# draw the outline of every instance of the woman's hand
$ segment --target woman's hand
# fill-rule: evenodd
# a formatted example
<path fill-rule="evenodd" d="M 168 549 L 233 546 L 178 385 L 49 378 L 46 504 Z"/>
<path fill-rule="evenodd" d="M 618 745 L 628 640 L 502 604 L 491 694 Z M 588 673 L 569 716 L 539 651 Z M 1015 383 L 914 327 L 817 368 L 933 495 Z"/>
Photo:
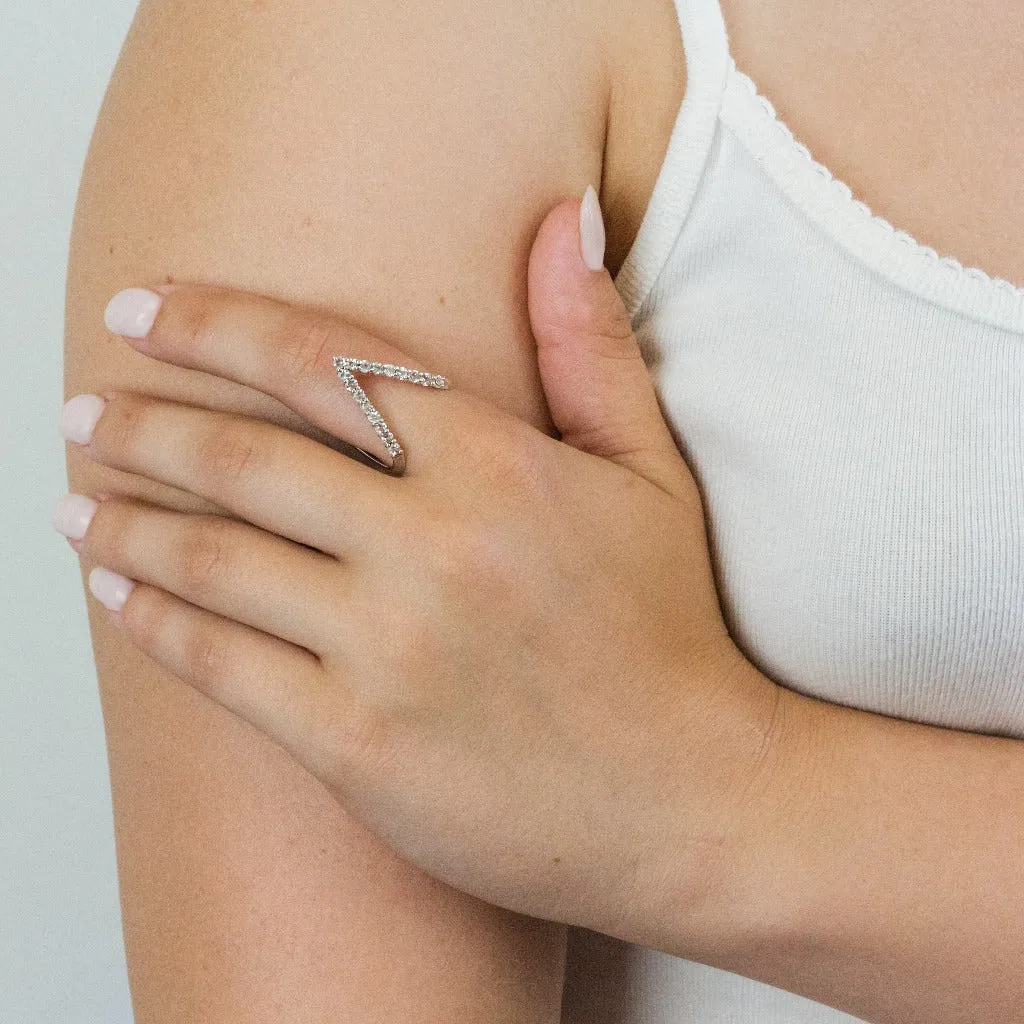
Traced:
<path fill-rule="evenodd" d="M 718 865 L 742 838 L 744 801 L 762 763 L 780 693 L 756 684 L 726 630 L 714 586 L 699 492 L 661 415 L 653 386 L 611 278 L 581 260 L 578 200 L 556 206 L 543 224 L 530 259 L 530 308 L 545 389 L 560 441 L 462 391 L 455 379 L 446 392 L 366 374 L 358 379 L 409 453 L 405 476 L 388 476 L 313 439 L 267 422 L 128 392 L 71 399 L 63 430 L 97 462 L 199 494 L 229 515 L 186 514 L 114 496 L 64 498 L 54 520 L 95 568 L 89 582 L 131 640 L 167 669 L 277 740 L 331 789 L 346 808 L 404 856 L 447 883 L 509 909 L 631 937 L 642 935 L 643 901 L 673 899 L 682 910 L 716 885 Z M 374 435 L 331 364 L 335 355 L 413 366 L 397 348 L 333 318 L 264 297 L 208 286 L 162 287 L 120 331 L 146 355 L 227 378 L 268 393 L 329 434 L 369 449 Z"/>

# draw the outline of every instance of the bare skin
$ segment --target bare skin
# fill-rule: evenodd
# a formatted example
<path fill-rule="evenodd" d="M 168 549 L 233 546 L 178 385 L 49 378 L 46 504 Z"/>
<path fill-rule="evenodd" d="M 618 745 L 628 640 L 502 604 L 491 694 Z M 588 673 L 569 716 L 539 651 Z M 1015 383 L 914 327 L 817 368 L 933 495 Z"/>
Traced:
<path fill-rule="evenodd" d="M 382 200 L 371 209 L 346 205 L 343 187 L 359 170 L 321 157 L 327 138 L 350 146 L 360 135 L 323 132 L 333 90 L 350 83 L 331 77 L 330 20 L 306 40 L 292 23 L 255 36 L 269 67 L 288 41 L 322 56 L 303 75 L 283 76 L 266 98 L 291 101 L 259 111 L 264 148 L 247 149 L 243 131 L 222 111 L 255 83 L 218 19 L 244 4 L 226 3 L 201 16 L 195 6 L 151 3 L 117 95 L 85 181 L 73 249 L 67 394 L 119 385 L 289 420 L 274 403 L 182 375 L 151 376 L 95 328 L 104 303 L 117 288 L 167 275 L 224 282 L 319 304 L 401 337 L 416 334 L 426 364 L 467 369 L 502 364 L 506 406 L 540 426 L 546 417 L 522 332 L 522 295 L 509 286 L 542 210 L 599 174 L 608 235 L 607 267 L 616 272 L 640 226 L 685 87 L 685 63 L 672 0 L 614 1 L 588 10 L 601 27 L 580 47 L 581 17 L 542 57 L 562 59 L 575 39 L 579 87 L 571 104 L 496 157 L 508 168 L 472 253 L 454 253 L 443 229 L 452 208 Z M 564 936 L 555 926 L 494 913 L 410 871 L 352 824 L 284 754 L 133 656 L 98 617 L 93 621 L 111 760 L 130 968 L 139 1022 L 191 1019 L 246 1024 L 250 1020 L 552 1020 L 557 1013 Z M 1023 214 L 1015 192 L 1024 144 L 1016 127 L 1024 88 L 1020 65 L 1021 15 L 1011 4 L 968 17 L 951 1 L 900 9 L 835 0 L 797 5 L 727 0 L 724 13 L 734 57 L 810 150 L 879 214 L 941 252 L 1013 281 L 1024 280 L 1016 238 Z M 189 36 L 178 55 L 165 47 L 173 25 L 156 16 L 173 8 L 176 17 L 194 19 L 204 50 Z M 92 474 L 80 463 L 71 466 L 72 488 L 85 493 L 126 481 Z M 607 126 L 595 115 L 605 82 L 591 61 L 597 53 L 611 71 Z M 528 208 L 521 221 L 496 232 L 496 208 Z M 198 91 L 214 98 L 202 111 L 207 134 L 188 117 Z M 518 80 L 523 97 L 550 86 L 550 75 Z M 524 73 L 538 52 L 524 33 L 518 52 Z M 461 186 L 488 197 L 491 179 L 481 174 Z M 428 197 L 444 175 L 414 179 Z M 479 162 L 495 160 L 495 149 L 480 146 Z M 119 203 L 121 184 L 135 205 Z"/>

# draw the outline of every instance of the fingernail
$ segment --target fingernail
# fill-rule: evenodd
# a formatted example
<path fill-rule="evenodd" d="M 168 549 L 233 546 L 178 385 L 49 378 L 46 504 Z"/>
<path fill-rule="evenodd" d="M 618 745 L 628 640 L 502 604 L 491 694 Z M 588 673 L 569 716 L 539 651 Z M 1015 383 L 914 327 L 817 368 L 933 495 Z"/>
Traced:
<path fill-rule="evenodd" d="M 98 506 L 98 502 L 86 496 L 72 493 L 63 496 L 57 501 L 52 511 L 51 518 L 54 527 L 67 538 L 80 541 L 85 535 L 92 518 Z"/>
<path fill-rule="evenodd" d="M 106 307 L 104 314 L 104 322 L 111 332 L 133 338 L 145 337 L 151 328 L 163 299 L 155 292 L 143 288 L 131 287 L 123 290 L 114 295 Z"/>
<path fill-rule="evenodd" d="M 580 226 L 581 250 L 584 261 L 592 271 L 602 270 L 605 251 L 606 238 L 603 220 L 597 193 L 592 185 L 588 185 L 580 209 Z"/>
<path fill-rule="evenodd" d="M 67 401 L 63 407 L 60 418 L 59 427 L 62 438 L 81 444 L 89 443 L 96 424 L 106 404 L 104 399 L 95 394 L 79 394 Z"/>
<path fill-rule="evenodd" d="M 134 585 L 133 581 L 100 566 L 96 566 L 89 572 L 88 583 L 91 592 L 105 607 L 112 611 L 119 611 L 125 603 Z"/>

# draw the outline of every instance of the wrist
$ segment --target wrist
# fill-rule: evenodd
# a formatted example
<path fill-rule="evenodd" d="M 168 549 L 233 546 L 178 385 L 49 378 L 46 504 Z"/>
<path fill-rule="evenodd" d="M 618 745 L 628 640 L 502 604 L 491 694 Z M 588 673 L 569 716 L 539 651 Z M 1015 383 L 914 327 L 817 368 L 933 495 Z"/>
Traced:
<path fill-rule="evenodd" d="M 753 929 L 771 929 L 766 910 L 758 905 L 757 888 L 780 853 L 780 808 L 793 790 L 789 781 L 805 745 L 803 717 L 810 699 L 774 684 L 733 646 L 708 674 L 707 697 L 697 717 L 691 708 L 682 715 L 662 773 L 674 786 L 675 798 L 665 801 L 654 857 L 635 881 L 628 912 L 611 935 L 678 956 L 720 966 L 759 940 Z"/>
<path fill-rule="evenodd" d="M 706 886 L 692 906 L 690 921 L 663 919 L 660 950 L 770 983 L 772 962 L 791 955 L 791 944 L 808 931 L 808 918 L 817 915 L 811 865 L 821 857 L 817 840 L 829 830 L 829 799 L 820 782 L 834 776 L 829 770 L 836 740 L 831 706 L 774 683 L 745 658 L 734 679 L 738 690 L 758 697 L 753 713 L 758 739 L 756 746 L 737 744 L 735 788 L 721 795 L 730 827 L 723 829 L 720 848 L 706 866 Z"/>
<path fill-rule="evenodd" d="M 728 837 L 714 887 L 704 908 L 699 951 L 721 968 L 754 977 L 766 946 L 784 943 L 795 908 L 790 903 L 802 894 L 802 886 L 792 884 L 802 873 L 800 862 L 805 828 L 818 829 L 816 824 L 805 825 L 813 802 L 807 766 L 823 764 L 820 756 L 813 751 L 820 738 L 812 699 L 773 683 L 773 701 L 763 720 L 763 740 L 748 768 L 732 808 L 734 827 Z M 747 674 L 772 682 L 748 661 Z"/>

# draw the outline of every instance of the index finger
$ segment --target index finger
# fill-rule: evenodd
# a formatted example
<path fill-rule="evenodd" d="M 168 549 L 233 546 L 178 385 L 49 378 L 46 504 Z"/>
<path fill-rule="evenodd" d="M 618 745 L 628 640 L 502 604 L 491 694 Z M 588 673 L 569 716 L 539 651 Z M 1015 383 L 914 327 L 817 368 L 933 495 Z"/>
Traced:
<path fill-rule="evenodd" d="M 276 398 L 319 427 L 367 455 L 374 462 L 396 475 L 405 471 L 405 436 L 412 439 L 414 463 L 421 465 L 451 445 L 454 424 L 428 392 L 451 387 L 447 377 L 428 371 L 392 344 L 332 314 L 258 294 L 207 284 L 180 284 L 124 289 L 112 298 L 104 314 L 106 326 L 148 356 L 236 381 Z M 421 386 L 381 389 L 381 377 Z"/>

